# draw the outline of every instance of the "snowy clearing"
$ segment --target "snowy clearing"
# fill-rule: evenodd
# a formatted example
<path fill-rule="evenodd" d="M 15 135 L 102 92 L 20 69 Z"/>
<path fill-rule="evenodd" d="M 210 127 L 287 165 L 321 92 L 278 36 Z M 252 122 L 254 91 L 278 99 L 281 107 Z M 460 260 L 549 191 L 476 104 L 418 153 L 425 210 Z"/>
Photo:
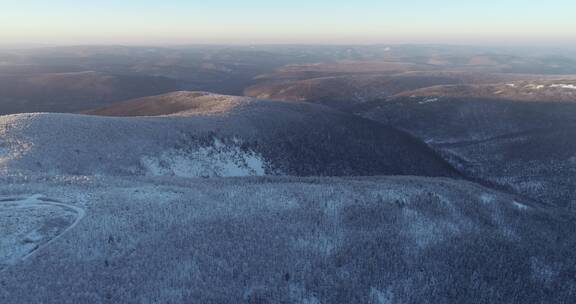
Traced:
<path fill-rule="evenodd" d="M 12 265 L 30 256 L 43 246 L 47 246 L 61 235 L 76 225 L 84 215 L 83 209 L 61 203 L 55 200 L 46 198 L 41 195 L 34 195 L 27 197 L 14 197 L 0 198 L 0 271 L 7 266 Z"/>
<path fill-rule="evenodd" d="M 223 177 L 246 176 L 261 176 L 265 175 L 265 161 L 262 156 L 253 151 L 243 151 L 238 144 L 226 145 L 216 138 L 212 145 L 199 148 L 193 151 L 170 150 L 162 153 L 158 156 L 144 156 L 141 160 L 142 165 L 150 175 L 155 176 L 203 177 Z"/>

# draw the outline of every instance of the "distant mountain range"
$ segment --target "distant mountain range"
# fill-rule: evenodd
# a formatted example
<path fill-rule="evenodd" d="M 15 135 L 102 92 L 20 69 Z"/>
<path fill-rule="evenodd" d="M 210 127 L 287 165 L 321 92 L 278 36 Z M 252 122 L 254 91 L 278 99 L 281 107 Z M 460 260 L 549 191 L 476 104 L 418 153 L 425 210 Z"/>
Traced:
<path fill-rule="evenodd" d="M 26 112 L 73 112 L 96 107 L 131 98 L 163 93 L 177 90 L 183 87 L 183 83 L 175 80 L 163 77 L 128 75 L 116 75 L 107 73 L 90 71 L 86 72 L 50 73 L 1 73 L 2 68 L 0 65 L 0 114 L 6 114 Z"/>

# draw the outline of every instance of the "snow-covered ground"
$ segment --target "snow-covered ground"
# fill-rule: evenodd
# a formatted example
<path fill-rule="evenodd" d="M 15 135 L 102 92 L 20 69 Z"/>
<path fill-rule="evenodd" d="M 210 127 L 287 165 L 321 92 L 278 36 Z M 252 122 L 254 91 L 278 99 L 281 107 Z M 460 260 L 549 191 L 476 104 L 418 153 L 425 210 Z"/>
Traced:
<path fill-rule="evenodd" d="M 551 88 L 555 88 L 568 89 L 576 90 L 576 85 L 572 84 L 554 84 L 550 85 Z"/>
<path fill-rule="evenodd" d="M 0 303 L 63 303 L 138 302 L 181 303 L 193 300 L 201 303 L 274 302 L 299 303 L 370 303 L 376 301 L 435 303 L 451 301 L 466 302 L 476 293 L 484 295 L 489 303 L 510 303 L 516 300 L 556 303 L 571 296 L 576 284 L 560 275 L 570 271 L 576 259 L 573 253 L 575 221 L 567 220 L 565 213 L 463 181 L 411 177 L 351 178 L 273 178 L 269 177 L 206 179 L 187 179 L 172 177 L 95 177 L 7 174 L 0 177 L 0 229 L 0 263 L 5 267 L 0 273 Z M 454 287 L 468 292 L 453 294 Z M 23 259 L 33 249 L 35 254 Z"/>
<path fill-rule="evenodd" d="M 2 231 L 0 234 L 0 271 L 7 266 L 13 265 L 32 255 L 35 251 L 47 246 L 59 236 L 75 226 L 84 215 L 84 210 L 80 208 L 65 204 L 53 199 L 43 197 L 42 195 L 33 195 L 29 196 L 0 197 L 0 219 Z"/>
<path fill-rule="evenodd" d="M 436 97 L 431 97 L 429 98 L 425 98 L 421 101 L 417 102 L 420 104 L 425 104 L 437 102 L 440 99 Z"/>
<path fill-rule="evenodd" d="M 253 151 L 243 151 L 240 147 L 240 143 L 237 139 L 232 141 L 233 143 L 229 145 L 222 143 L 219 139 L 215 138 L 212 145 L 201 147 L 194 151 L 171 150 L 163 152 L 158 156 L 142 156 L 141 163 L 145 169 L 147 174 L 155 176 L 205 177 L 222 177 L 245 176 L 262 176 L 266 174 L 266 162 L 263 156 Z"/>

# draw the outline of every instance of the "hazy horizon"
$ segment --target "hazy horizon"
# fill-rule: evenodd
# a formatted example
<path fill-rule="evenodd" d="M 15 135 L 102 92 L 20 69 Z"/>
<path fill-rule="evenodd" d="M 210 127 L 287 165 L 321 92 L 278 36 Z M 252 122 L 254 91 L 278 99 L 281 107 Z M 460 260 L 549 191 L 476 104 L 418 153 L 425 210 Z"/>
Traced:
<path fill-rule="evenodd" d="M 46 1 L 32 0 L 25 3 L 8 3 L 3 5 L 3 16 L 0 20 L 0 45 L 90 45 L 99 44 L 147 45 L 222 44 L 431 44 L 482 45 L 576 45 L 576 21 L 572 15 L 576 4 L 560 0 L 527 4 L 519 0 L 498 1 L 492 0 L 476 3 L 448 0 L 434 2 L 419 0 L 396 2 L 365 0 L 353 2 L 320 0 L 313 3 L 297 0 L 286 3 L 272 3 L 260 0 L 243 1 L 219 0 L 201 3 L 177 0 L 156 3 L 150 0 L 117 2 L 108 0 L 89 3 L 66 0 Z"/>

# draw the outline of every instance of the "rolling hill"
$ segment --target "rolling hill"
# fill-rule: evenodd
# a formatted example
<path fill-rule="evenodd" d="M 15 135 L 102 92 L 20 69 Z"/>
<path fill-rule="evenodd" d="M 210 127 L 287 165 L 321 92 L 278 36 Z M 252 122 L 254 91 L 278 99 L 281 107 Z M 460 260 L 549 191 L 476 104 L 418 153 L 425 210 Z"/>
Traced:
<path fill-rule="evenodd" d="M 527 80 L 521 81 L 511 81 L 507 83 L 503 83 L 462 85 L 439 85 L 400 93 L 399 96 L 430 97 L 465 98 L 482 98 L 528 101 L 576 102 L 576 76 L 565 76 L 560 78 Z"/>
<path fill-rule="evenodd" d="M 358 114 L 407 131 L 426 142 L 439 151 L 455 166 L 466 175 L 483 180 L 552 204 L 568 207 L 576 207 L 576 197 L 573 190 L 576 186 L 575 176 L 576 166 L 574 159 L 576 155 L 576 88 L 573 81 L 558 81 L 521 82 L 489 85 L 463 86 L 439 86 L 403 93 L 398 96 L 361 105 L 355 109 Z"/>
<path fill-rule="evenodd" d="M 170 94 L 130 101 L 90 112 L 96 114 L 145 117 L 109 117 L 73 114 L 25 114 L 0 117 L 0 167 L 10 170 L 14 169 L 82 175 L 170 175 L 195 177 L 204 176 L 281 175 L 402 175 L 457 176 L 454 170 L 426 145 L 404 132 L 352 115 L 314 104 L 271 101 L 198 92 L 176 92 Z M 158 106 L 167 102 L 171 105 L 165 107 Z"/>
<path fill-rule="evenodd" d="M 443 84 L 451 84 L 458 83 L 457 79 L 438 77 L 419 77 L 380 75 L 348 75 L 346 76 L 340 76 L 317 78 L 277 83 L 266 83 L 249 87 L 245 90 L 244 95 L 257 98 L 294 101 L 305 101 L 319 103 L 329 106 L 341 109 L 345 109 L 356 104 L 372 100 L 383 98 L 403 92 L 403 91 Z"/>
<path fill-rule="evenodd" d="M 244 95 L 259 98 L 296 101 L 305 101 L 319 103 L 344 110 L 349 110 L 358 104 L 381 99 L 400 94 L 424 94 L 431 91 L 430 87 L 438 88 L 438 94 L 443 96 L 441 91 L 449 88 L 458 87 L 448 85 L 460 85 L 467 88 L 471 85 L 486 85 L 501 82 L 526 81 L 545 78 L 554 79 L 553 76 L 465 72 L 457 71 L 414 71 L 391 74 L 376 74 L 362 75 L 351 73 L 347 75 L 275 82 L 263 82 L 250 87 L 245 90 Z"/>

